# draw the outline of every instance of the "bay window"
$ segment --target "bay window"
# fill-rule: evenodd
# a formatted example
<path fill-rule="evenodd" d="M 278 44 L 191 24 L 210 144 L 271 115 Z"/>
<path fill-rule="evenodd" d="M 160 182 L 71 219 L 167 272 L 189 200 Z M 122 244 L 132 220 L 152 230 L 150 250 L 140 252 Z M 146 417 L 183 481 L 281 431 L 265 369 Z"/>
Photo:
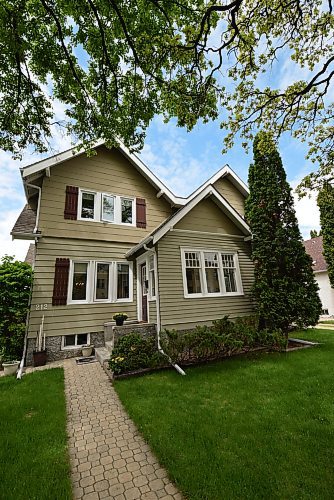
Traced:
<path fill-rule="evenodd" d="M 239 295 L 243 293 L 237 252 L 228 252 L 205 250 L 189 250 L 181 249 L 184 292 L 185 297 L 202 297 L 232 295 Z"/>

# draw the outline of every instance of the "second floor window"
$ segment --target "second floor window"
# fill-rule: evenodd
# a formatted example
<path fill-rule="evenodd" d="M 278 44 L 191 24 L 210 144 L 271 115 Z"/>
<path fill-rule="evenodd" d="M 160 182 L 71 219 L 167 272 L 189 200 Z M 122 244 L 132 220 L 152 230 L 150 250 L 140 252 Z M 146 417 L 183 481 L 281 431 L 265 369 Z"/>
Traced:
<path fill-rule="evenodd" d="M 79 218 L 82 220 L 87 220 L 125 225 L 135 225 L 135 221 L 136 217 L 135 212 L 135 205 L 134 198 L 121 196 L 107 193 L 94 192 L 81 189 L 79 191 Z"/>

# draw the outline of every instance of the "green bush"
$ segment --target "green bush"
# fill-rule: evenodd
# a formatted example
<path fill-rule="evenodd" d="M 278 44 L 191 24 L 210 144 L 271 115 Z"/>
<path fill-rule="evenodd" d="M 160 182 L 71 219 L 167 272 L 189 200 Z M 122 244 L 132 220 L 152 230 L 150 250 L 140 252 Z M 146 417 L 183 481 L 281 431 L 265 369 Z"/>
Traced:
<path fill-rule="evenodd" d="M 174 330 L 165 330 L 161 336 L 163 349 L 173 362 L 178 363 L 189 361 L 197 362 L 235 354 L 248 351 L 261 346 L 273 349 L 281 349 L 285 347 L 286 343 L 286 337 L 279 331 L 275 332 L 259 331 L 258 326 L 258 318 L 253 316 L 238 318 L 232 321 L 226 316 L 221 319 L 214 321 L 211 327 L 205 326 L 198 326 L 194 330 L 187 332 L 181 332 Z"/>
<path fill-rule="evenodd" d="M 1 259 L 0 268 L 0 350 L 3 359 L 9 360 L 14 359 L 19 359 L 22 355 L 25 329 L 26 317 L 28 311 L 30 291 L 32 280 L 32 269 L 30 265 L 26 263 L 18 261 L 14 261 L 14 257 L 5 256 Z"/>
<path fill-rule="evenodd" d="M 154 337 L 143 338 L 139 333 L 131 333 L 120 338 L 114 348 L 111 356 L 109 362 L 110 369 L 116 374 L 119 374 L 133 371 L 144 368 L 150 368 L 160 366 L 166 363 L 166 358 L 164 357 L 157 351 L 156 340 Z"/>

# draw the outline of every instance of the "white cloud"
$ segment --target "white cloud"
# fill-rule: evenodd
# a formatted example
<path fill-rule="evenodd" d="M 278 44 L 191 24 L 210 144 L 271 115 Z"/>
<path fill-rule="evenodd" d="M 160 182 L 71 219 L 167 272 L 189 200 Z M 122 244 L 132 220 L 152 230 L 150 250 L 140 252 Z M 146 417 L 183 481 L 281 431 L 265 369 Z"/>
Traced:
<path fill-rule="evenodd" d="M 22 240 L 15 240 L 13 241 L 11 235 L 10 237 L 10 232 L 15 223 L 20 212 L 22 208 L 22 205 L 19 209 L 9 210 L 2 212 L 0 223 L 0 258 L 5 255 L 14 255 L 16 259 L 20 260 L 24 260 L 29 246 L 30 242 Z"/>

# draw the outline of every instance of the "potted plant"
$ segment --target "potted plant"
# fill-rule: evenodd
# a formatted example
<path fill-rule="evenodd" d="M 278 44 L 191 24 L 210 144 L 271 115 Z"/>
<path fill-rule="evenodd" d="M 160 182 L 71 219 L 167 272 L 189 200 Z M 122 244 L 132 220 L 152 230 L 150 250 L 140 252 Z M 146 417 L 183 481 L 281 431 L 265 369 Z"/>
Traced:
<path fill-rule="evenodd" d="M 88 357 L 92 355 L 93 345 L 89 345 L 87 344 L 82 346 L 82 356 L 84 357 Z"/>
<path fill-rule="evenodd" d="M 114 314 L 113 318 L 115 321 L 117 326 L 121 326 L 125 323 L 124 322 L 128 317 L 128 315 L 124 313 L 117 313 L 115 314 Z"/>
<path fill-rule="evenodd" d="M 20 361 L 14 360 L 8 356 L 3 355 L 2 359 L 2 363 L 4 370 L 4 375 L 6 376 L 15 374 L 19 367 L 20 363 Z"/>
<path fill-rule="evenodd" d="M 45 365 L 47 360 L 47 351 L 45 345 L 45 333 L 43 329 L 44 325 L 44 316 L 43 314 L 42 321 L 39 331 L 37 334 L 36 343 L 36 348 L 33 352 L 33 365 L 36 367 Z"/>

